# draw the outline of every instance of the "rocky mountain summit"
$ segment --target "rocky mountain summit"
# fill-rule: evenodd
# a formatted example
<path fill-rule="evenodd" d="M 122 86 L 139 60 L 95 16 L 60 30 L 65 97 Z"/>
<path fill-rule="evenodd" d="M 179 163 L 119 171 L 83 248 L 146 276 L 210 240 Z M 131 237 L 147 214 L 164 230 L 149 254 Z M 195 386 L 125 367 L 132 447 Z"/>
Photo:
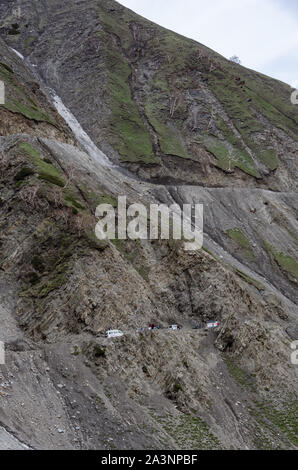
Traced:
<path fill-rule="evenodd" d="M 297 195 L 298 107 L 290 103 L 291 87 L 227 60 L 205 46 L 157 26 L 111 0 L 44 0 L 40 2 L 0 0 L 0 80 L 5 83 L 5 104 L 0 107 L 0 341 L 5 342 L 6 363 L 0 366 L 0 448 L 70 449 L 297 449 L 297 365 L 291 363 L 291 343 L 298 339 L 297 311 Z M 204 204 L 204 249 L 189 253 L 178 240 L 98 240 L 95 235 L 95 208 L 102 202 L 116 207 L 118 195 L 126 195 L 128 203 Z M 124 336 L 110 340 L 103 336 L 108 327 L 123 329 Z M 200 327 L 210 320 L 219 320 L 220 328 L 212 332 Z M 135 331 L 153 322 L 165 327 L 159 330 Z M 169 331 L 166 327 L 175 322 L 184 326 L 180 331 Z"/>

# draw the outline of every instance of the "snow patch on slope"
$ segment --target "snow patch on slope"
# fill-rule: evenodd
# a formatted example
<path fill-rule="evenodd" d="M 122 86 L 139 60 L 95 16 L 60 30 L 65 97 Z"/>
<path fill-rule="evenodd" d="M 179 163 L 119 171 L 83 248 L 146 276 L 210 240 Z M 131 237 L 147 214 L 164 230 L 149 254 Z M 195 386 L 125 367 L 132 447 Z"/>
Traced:
<path fill-rule="evenodd" d="M 24 56 L 19 52 L 16 50 L 12 48 L 11 49 L 17 56 L 23 60 L 24 60 Z"/>
<path fill-rule="evenodd" d="M 71 112 L 64 104 L 61 99 L 53 90 L 49 90 L 52 98 L 53 103 L 57 111 L 60 115 L 67 123 L 73 132 L 75 136 L 89 156 L 98 162 L 102 165 L 106 167 L 111 167 L 115 165 L 111 162 L 108 158 L 94 143 L 89 136 L 83 129 L 79 122 Z"/>

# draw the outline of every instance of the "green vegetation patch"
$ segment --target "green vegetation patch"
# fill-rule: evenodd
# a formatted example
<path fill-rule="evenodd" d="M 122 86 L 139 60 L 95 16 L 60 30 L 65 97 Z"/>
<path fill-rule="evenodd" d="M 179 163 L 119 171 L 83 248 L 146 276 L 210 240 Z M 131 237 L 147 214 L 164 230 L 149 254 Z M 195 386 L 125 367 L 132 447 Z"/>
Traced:
<path fill-rule="evenodd" d="M 278 119 L 283 119 L 284 116 L 291 121 L 287 123 L 295 134 L 295 138 L 297 141 L 297 132 L 298 118 L 297 109 L 292 104 L 288 98 L 292 90 L 290 86 L 284 83 L 258 73 L 254 73 L 254 77 L 246 80 L 246 86 L 260 96 L 266 101 L 270 103 L 274 109 L 274 112 L 278 112 Z"/>
<path fill-rule="evenodd" d="M 225 71 L 226 72 L 219 72 L 217 71 L 209 75 L 209 79 L 208 83 L 218 99 L 224 106 L 229 116 L 238 130 L 242 135 L 254 132 L 262 131 L 263 127 L 256 119 L 255 113 L 247 99 L 247 95 L 243 91 L 235 82 L 234 77 Z"/>
<path fill-rule="evenodd" d="M 128 51 L 132 44 L 132 35 L 129 26 L 130 21 L 135 18 L 135 14 L 131 14 L 128 10 L 112 10 L 102 2 L 96 6 L 97 7 L 101 23 L 104 23 L 105 31 L 110 34 L 114 34 L 117 30 L 117 34 L 121 40 L 121 44 L 124 50 Z"/>
<path fill-rule="evenodd" d="M 246 91 L 249 96 L 253 99 L 254 106 L 260 113 L 264 114 L 271 123 L 275 126 L 283 130 L 297 141 L 297 121 L 293 123 L 293 119 L 285 114 L 285 110 L 281 111 L 277 108 L 272 97 L 265 93 L 263 88 L 259 86 L 258 90 L 253 90 L 254 85 L 250 80 L 249 84 L 249 88 L 246 86 Z M 282 99 L 279 100 L 279 106 L 282 102 Z"/>
<path fill-rule="evenodd" d="M 109 52 L 109 80 L 110 102 L 112 112 L 110 118 L 110 123 L 112 131 L 112 139 L 115 146 L 121 156 L 122 161 L 132 162 L 157 163 L 158 159 L 154 154 L 149 131 L 146 127 L 141 118 L 136 103 L 132 100 L 129 84 L 129 79 L 131 72 L 130 68 L 123 56 L 116 52 Z"/>
<path fill-rule="evenodd" d="M 51 291 L 58 289 L 66 283 L 67 277 L 66 279 L 66 274 L 69 268 L 69 264 L 63 264 L 58 267 L 56 271 L 54 276 L 47 280 L 46 282 L 42 283 L 36 291 L 36 295 L 40 298 L 46 297 Z"/>
<path fill-rule="evenodd" d="M 24 152 L 30 159 L 36 169 L 35 171 L 26 167 L 20 170 L 15 177 L 16 181 L 21 181 L 28 175 L 38 172 L 38 178 L 53 185 L 63 188 L 64 206 L 71 208 L 74 214 L 76 214 L 81 210 L 85 210 L 86 208 L 77 198 L 77 192 L 73 185 L 66 186 L 63 174 L 49 159 L 42 159 L 40 154 L 31 144 L 24 142 L 19 144 L 19 149 Z"/>
<path fill-rule="evenodd" d="M 106 15 L 104 9 L 99 9 L 101 18 L 105 29 L 101 34 L 107 45 L 105 61 L 108 74 L 108 84 L 107 88 L 108 92 L 107 100 L 111 110 L 111 114 L 109 120 L 109 137 L 112 144 L 119 152 L 122 161 L 127 162 L 141 162 L 147 164 L 158 163 L 158 160 L 153 151 L 151 140 L 150 133 L 142 119 L 136 103 L 132 98 L 130 86 L 131 69 L 130 65 L 123 52 L 125 48 L 132 39 L 129 26 L 119 20 L 114 24 L 112 15 Z M 123 49 L 116 45 L 111 45 L 109 39 L 109 35 L 120 28 L 122 33 Z"/>
<path fill-rule="evenodd" d="M 149 281 L 149 279 L 150 267 L 142 266 L 136 266 L 135 268 L 142 278 L 147 282 Z"/>
<path fill-rule="evenodd" d="M 80 210 L 84 210 L 85 208 L 85 206 L 77 200 L 74 194 L 73 195 L 71 191 L 66 191 L 66 196 L 65 194 L 64 202 L 67 207 L 71 207 L 75 211 Z"/>
<path fill-rule="evenodd" d="M 298 280 L 298 264 L 295 259 L 294 259 L 290 256 L 281 252 L 280 252 L 271 245 L 268 242 L 264 241 L 264 244 L 266 248 L 269 253 L 277 263 L 280 268 L 285 272 L 290 279 L 297 282 Z"/>
<path fill-rule="evenodd" d="M 237 167 L 246 173 L 256 178 L 262 177 L 256 168 L 252 159 L 250 155 L 244 150 L 234 147 L 232 151 L 231 151 L 218 139 L 209 136 L 203 139 L 203 144 L 208 151 L 214 155 L 218 162 L 217 166 L 222 169 L 226 171 L 230 170 L 231 171 L 236 167 Z"/>
<path fill-rule="evenodd" d="M 145 106 L 145 113 L 148 120 L 158 137 L 160 148 L 163 154 L 168 155 L 173 155 L 190 160 L 191 156 L 182 137 L 184 129 L 184 123 L 188 116 L 188 110 L 184 99 L 185 91 L 192 87 L 192 81 L 187 72 L 187 68 L 188 58 L 192 51 L 191 44 L 183 40 L 184 38 L 165 30 L 160 36 L 160 39 L 155 38 L 151 43 L 150 48 L 156 49 L 156 54 L 160 55 L 163 59 L 162 63 L 149 84 L 150 88 L 147 94 Z M 169 112 L 175 98 L 175 109 Z"/>
<path fill-rule="evenodd" d="M 252 248 L 248 239 L 247 238 L 239 228 L 232 228 L 234 229 L 229 229 L 226 231 L 227 235 L 239 245 L 244 251 L 245 256 L 250 259 L 253 260 L 254 258 L 254 254 Z"/>
<path fill-rule="evenodd" d="M 249 409 L 250 414 L 255 418 L 258 424 L 270 434 L 272 435 L 280 441 L 284 438 L 291 442 L 294 446 L 298 447 L 298 401 L 290 401 L 282 405 L 280 405 L 278 409 L 272 402 L 267 402 L 263 401 L 255 401 L 254 406 L 250 406 Z M 259 449 L 273 449 L 271 441 L 265 440 L 260 436 L 257 440 L 256 444 Z"/>
<path fill-rule="evenodd" d="M 10 66 L 2 62 L 0 62 L 0 77 L 5 81 L 11 81 L 13 78 L 14 71 L 13 70 Z"/>
<path fill-rule="evenodd" d="M 138 257 L 138 248 L 139 240 L 129 241 L 116 238 L 115 239 L 111 241 L 117 249 L 125 258 L 128 261 L 132 264 L 134 264 Z M 133 242 L 134 246 L 134 249 L 131 249 L 131 245 Z"/>
<path fill-rule="evenodd" d="M 104 358 L 106 355 L 106 348 L 101 347 L 101 346 L 97 344 L 95 345 L 94 346 L 94 354 L 95 358 Z"/>
<path fill-rule="evenodd" d="M 84 195 L 85 200 L 89 203 L 88 204 L 92 209 L 92 211 L 95 211 L 98 205 L 103 204 L 109 204 L 113 206 L 115 208 L 117 208 L 118 202 L 117 198 L 111 194 L 107 193 L 103 193 L 103 189 L 100 189 L 96 192 L 89 189 L 86 185 L 79 182 L 78 182 L 77 186 L 81 189 L 80 190 Z"/>
<path fill-rule="evenodd" d="M 222 448 L 219 440 L 211 431 L 205 421 L 199 417 L 183 413 L 177 417 L 172 416 L 168 414 L 166 417 L 156 416 L 156 414 L 152 414 L 152 416 L 175 441 L 181 450 L 198 450 L 196 449 L 205 450 L 210 449 L 218 450 Z"/>
<path fill-rule="evenodd" d="M 113 206 L 115 208 L 117 207 L 118 203 L 117 199 L 113 196 L 109 194 L 104 194 L 102 195 L 97 197 L 97 205 L 102 204 L 109 204 Z"/>
<path fill-rule="evenodd" d="M 278 165 L 279 162 L 276 154 L 274 150 L 265 150 L 263 151 L 259 151 L 257 154 L 258 158 L 265 164 L 265 166 L 272 170 L 273 170 L 277 169 Z"/>
<path fill-rule="evenodd" d="M 265 149 L 260 148 L 251 138 L 246 137 L 246 141 L 249 146 L 254 152 L 257 158 L 268 168 L 274 171 L 278 166 L 279 161 L 274 150 L 269 148 Z M 230 144 L 239 149 L 244 153 L 247 160 L 247 156 L 251 158 L 245 150 L 243 144 L 239 138 L 222 118 L 218 118 L 216 121 L 216 126 L 222 133 L 224 137 Z"/>
<path fill-rule="evenodd" d="M 164 56 L 166 52 L 172 60 L 166 60 L 166 64 L 156 74 L 151 84 L 151 88 L 147 94 L 147 100 L 145 104 L 145 117 L 142 110 L 140 110 L 131 93 L 130 84 L 132 72 L 130 63 L 131 49 L 135 42 L 133 30 L 135 17 L 125 10 L 115 12 L 107 11 L 104 4 L 99 9 L 100 20 L 104 23 L 106 46 L 106 64 L 109 72 L 108 81 L 108 88 L 110 95 L 109 101 L 112 111 L 110 121 L 112 142 L 121 155 L 123 161 L 134 162 L 142 162 L 150 164 L 160 164 L 159 158 L 155 155 L 152 145 L 149 127 L 146 121 L 153 127 L 158 137 L 161 150 L 165 155 L 176 155 L 182 158 L 190 158 L 182 140 L 177 137 L 177 129 L 172 129 L 160 110 L 159 98 L 168 100 L 171 92 L 165 74 L 176 73 L 185 69 L 185 61 L 190 52 L 190 42 L 164 29 L 159 35 L 154 34 L 155 26 L 147 21 L 148 28 L 152 30 L 148 38 L 148 49 L 151 54 Z M 181 87 L 188 88 L 189 81 L 185 72 L 180 81 Z M 118 45 L 112 45 L 111 36 L 115 36 L 117 30 Z M 184 112 L 181 107 L 175 111 L 180 114 Z M 166 115 L 169 116 L 169 108 Z M 141 53 L 137 50 L 136 55 Z"/>
<path fill-rule="evenodd" d="M 88 246 L 92 249 L 99 251 L 103 251 L 106 249 L 109 244 L 108 240 L 101 240 L 97 238 L 94 232 L 94 230 L 85 230 L 84 235 L 85 239 L 87 240 Z"/>
<path fill-rule="evenodd" d="M 56 125 L 54 121 L 49 116 L 36 106 L 28 104 L 24 104 L 16 99 L 10 97 L 3 106 L 8 110 L 12 112 L 21 114 L 27 118 L 31 120 L 48 122 L 53 125 Z"/>
<path fill-rule="evenodd" d="M 39 152 L 33 147 L 28 143 L 24 142 L 19 144 L 19 148 L 23 151 L 28 155 L 35 166 L 39 174 L 39 178 L 57 186 L 63 187 L 65 186 L 65 182 L 59 169 L 58 169 L 53 165 L 45 162 L 41 157 Z"/>
<path fill-rule="evenodd" d="M 55 126 L 57 126 L 56 122 L 41 109 L 28 95 L 28 94 L 21 85 L 18 80 L 15 76 L 13 71 L 11 67 L 4 63 L 0 63 L 0 79 L 4 81 L 6 85 L 5 91 L 6 93 L 6 97 L 5 104 L 1 105 L 6 109 L 11 112 L 21 114 L 28 119 L 36 121 L 42 121 L 47 122 Z"/>
<path fill-rule="evenodd" d="M 226 141 L 227 140 L 231 145 L 235 146 L 239 145 L 240 141 L 237 135 L 234 133 L 232 128 L 228 126 L 228 125 L 222 118 L 218 117 L 216 120 L 216 126 L 222 133 Z"/>
<path fill-rule="evenodd" d="M 227 353 L 223 353 L 222 356 L 227 368 L 230 375 L 242 388 L 251 392 L 257 392 L 257 386 L 255 376 L 249 373 L 239 366 L 239 365 L 233 357 Z"/>
<path fill-rule="evenodd" d="M 242 88 L 235 83 L 235 77 L 227 71 L 221 73 L 215 72 L 209 75 L 209 84 L 212 90 L 225 108 L 234 125 L 240 133 L 243 140 L 251 149 L 259 160 L 270 169 L 275 170 L 278 165 L 278 160 L 276 154 L 272 148 L 270 148 L 270 143 L 266 142 L 261 145 L 256 142 L 253 137 L 253 132 L 264 132 L 263 126 L 258 119 L 258 114 L 263 114 L 273 125 L 282 129 L 297 141 L 297 123 L 295 124 L 291 116 L 287 116 L 285 112 L 290 113 L 290 108 L 283 104 L 282 98 L 278 99 L 279 106 L 282 110 L 277 108 L 274 96 L 277 92 L 266 92 L 263 82 L 258 80 L 257 90 L 252 80 L 247 80 L 243 73 L 240 79 L 245 82 Z M 221 129 L 230 142 L 233 143 L 234 138 L 227 129 Z M 225 127 L 225 124 L 218 122 L 217 127 Z"/>
<path fill-rule="evenodd" d="M 29 49 L 32 44 L 38 39 L 38 36 L 30 35 L 25 39 L 24 44 L 27 49 Z"/>
<path fill-rule="evenodd" d="M 148 94 L 145 109 L 146 115 L 151 125 L 154 129 L 158 137 L 161 150 L 165 155 L 174 155 L 178 156 L 182 158 L 190 159 L 191 158 L 183 144 L 177 136 L 177 130 L 174 130 L 170 125 L 165 122 L 165 118 L 161 117 L 159 109 L 160 107 L 157 101 L 158 97 L 154 96 L 153 90 L 150 91 L 152 92 Z"/>
<path fill-rule="evenodd" d="M 252 285 L 258 289 L 260 291 L 264 290 L 264 288 L 263 284 L 255 279 L 252 278 L 246 274 L 241 271 L 237 269 L 235 269 L 236 274 L 238 275 L 244 280 L 248 283 Z"/>

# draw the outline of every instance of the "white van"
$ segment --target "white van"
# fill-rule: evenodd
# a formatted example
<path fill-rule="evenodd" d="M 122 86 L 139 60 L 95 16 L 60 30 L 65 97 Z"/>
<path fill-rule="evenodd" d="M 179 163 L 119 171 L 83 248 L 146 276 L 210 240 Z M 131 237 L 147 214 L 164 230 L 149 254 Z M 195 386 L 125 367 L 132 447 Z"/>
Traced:
<path fill-rule="evenodd" d="M 117 337 L 123 336 L 123 332 L 120 330 L 108 330 L 105 335 L 106 338 Z"/>
<path fill-rule="evenodd" d="M 206 328 L 216 328 L 220 326 L 220 323 L 217 321 L 209 321 L 206 326 L 208 327 Z"/>
<path fill-rule="evenodd" d="M 180 325 L 177 325 L 176 324 L 168 326 L 168 329 L 175 330 L 179 330 L 180 329 Z"/>

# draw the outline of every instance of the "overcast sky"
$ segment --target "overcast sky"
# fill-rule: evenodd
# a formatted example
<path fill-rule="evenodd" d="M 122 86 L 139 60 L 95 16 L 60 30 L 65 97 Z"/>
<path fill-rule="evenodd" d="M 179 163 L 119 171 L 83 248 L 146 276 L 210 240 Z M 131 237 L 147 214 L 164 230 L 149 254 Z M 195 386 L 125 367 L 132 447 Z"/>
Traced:
<path fill-rule="evenodd" d="M 235 54 L 240 58 L 243 65 L 279 79 L 298 88 L 298 0 L 117 0 L 122 4 L 150 20 L 181 34 L 196 40 L 218 52 L 228 58 Z"/>

